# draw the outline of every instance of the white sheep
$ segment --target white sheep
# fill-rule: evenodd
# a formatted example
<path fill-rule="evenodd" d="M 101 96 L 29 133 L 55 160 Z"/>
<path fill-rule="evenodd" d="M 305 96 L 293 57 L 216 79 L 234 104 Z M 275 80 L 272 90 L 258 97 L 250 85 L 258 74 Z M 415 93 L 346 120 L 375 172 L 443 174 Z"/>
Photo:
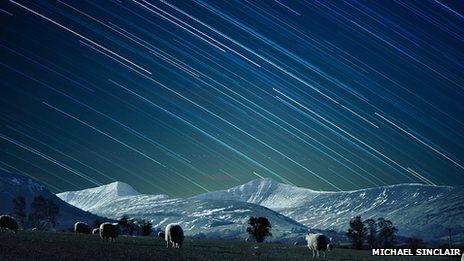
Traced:
<path fill-rule="evenodd" d="M 160 231 L 159 233 L 158 231 L 158 237 L 161 238 L 165 239 L 165 233 Z"/>
<path fill-rule="evenodd" d="M 179 225 L 171 223 L 172 224 L 167 225 L 165 232 L 165 239 L 167 242 L 167 248 L 169 248 L 169 243 L 171 243 L 173 248 L 182 248 L 183 244 L 184 236 L 182 228 Z"/>
<path fill-rule="evenodd" d="M 7 229 L 16 233 L 19 227 L 17 222 L 15 218 L 8 215 L 4 215 L 0 216 L 0 229 L 3 233 L 3 231 L 7 231 Z"/>
<path fill-rule="evenodd" d="M 118 223 L 111 223 L 105 222 L 100 225 L 100 230 L 99 232 L 103 242 L 106 237 L 106 241 L 108 242 L 108 238 L 111 238 L 111 242 L 115 242 L 119 234 L 120 228 Z"/>
<path fill-rule="evenodd" d="M 313 259 L 315 256 L 317 252 L 317 257 L 319 257 L 319 252 L 323 250 L 324 256 L 325 259 L 325 252 L 327 248 L 327 242 L 326 238 L 323 234 L 319 233 L 315 234 L 309 234 L 309 231 L 306 236 L 306 239 L 308 243 L 308 248 L 313 251 Z"/>
<path fill-rule="evenodd" d="M 91 230 L 89 226 L 84 222 L 79 222 L 81 221 L 77 222 L 76 222 L 74 227 L 75 229 L 75 233 L 78 234 L 82 233 L 85 234 L 91 234 Z"/>
<path fill-rule="evenodd" d="M 95 228 L 92 230 L 92 234 L 94 235 L 97 234 L 98 235 L 100 231 L 100 228 Z"/>
<path fill-rule="evenodd" d="M 328 251 L 332 251 L 333 249 L 333 244 L 329 243 L 327 245 L 327 249 Z"/>
<path fill-rule="evenodd" d="M 258 246 L 254 246 L 253 249 L 254 253 L 253 251 L 253 255 L 260 255 L 260 247 Z"/>

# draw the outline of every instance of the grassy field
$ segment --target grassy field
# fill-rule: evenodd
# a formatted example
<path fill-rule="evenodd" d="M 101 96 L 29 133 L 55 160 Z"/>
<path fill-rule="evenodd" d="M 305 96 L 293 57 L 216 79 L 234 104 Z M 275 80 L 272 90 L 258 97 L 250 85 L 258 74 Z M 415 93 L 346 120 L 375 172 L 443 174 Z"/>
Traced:
<path fill-rule="evenodd" d="M 15 233 L 0 233 L 0 260 L 114 260 L 218 260 L 222 261 L 233 260 L 312 260 L 312 252 L 305 246 L 298 246 L 266 243 L 260 244 L 249 242 L 214 240 L 186 239 L 182 249 L 166 249 L 166 242 L 160 238 L 148 237 L 119 236 L 116 243 L 104 242 L 96 235 L 77 235 L 73 233 L 65 232 L 19 231 Z M 406 261 L 429 261 L 461 260 L 456 257 L 382 257 L 370 256 L 370 251 L 335 248 L 332 252 L 327 252 L 327 259 L 334 260 L 368 260 L 383 261 L 387 260 Z M 255 253 L 255 246 L 259 246 L 259 254 Z"/>

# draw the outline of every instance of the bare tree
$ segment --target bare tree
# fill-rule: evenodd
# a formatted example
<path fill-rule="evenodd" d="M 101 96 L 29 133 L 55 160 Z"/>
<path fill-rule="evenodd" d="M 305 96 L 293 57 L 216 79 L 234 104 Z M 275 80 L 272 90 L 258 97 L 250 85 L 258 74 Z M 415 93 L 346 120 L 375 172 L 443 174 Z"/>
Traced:
<path fill-rule="evenodd" d="M 32 223 L 36 228 L 40 230 L 44 230 L 48 225 L 52 225 L 54 227 L 58 224 L 57 219 L 59 215 L 60 208 L 53 200 L 44 198 L 41 194 L 40 196 L 35 197 L 33 203 L 32 201 L 29 217 Z"/>
<path fill-rule="evenodd" d="M 19 196 L 15 199 L 13 199 L 14 210 L 13 208 L 14 213 L 12 215 L 18 220 L 20 224 L 23 229 L 27 229 L 28 226 L 30 222 L 29 221 L 28 216 L 26 212 L 26 202 L 24 197 L 23 196 Z"/>

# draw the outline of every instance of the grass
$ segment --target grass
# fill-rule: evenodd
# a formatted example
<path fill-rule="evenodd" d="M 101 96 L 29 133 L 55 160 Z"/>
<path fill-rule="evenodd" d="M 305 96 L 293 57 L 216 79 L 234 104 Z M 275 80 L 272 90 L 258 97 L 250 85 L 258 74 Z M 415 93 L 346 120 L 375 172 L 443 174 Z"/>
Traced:
<path fill-rule="evenodd" d="M 305 246 L 299 246 L 264 243 L 260 244 L 248 242 L 217 240 L 185 239 L 183 249 L 166 249 L 166 242 L 160 238 L 144 237 L 118 236 L 116 243 L 104 242 L 96 235 L 78 235 L 68 232 L 18 231 L 18 233 L 0 233 L 0 260 L 97 260 L 101 261 L 108 260 L 216 260 L 224 261 L 233 260 L 312 260 L 312 252 Z M 391 260 L 400 261 L 441 261 L 450 260 L 459 261 L 458 257 L 400 257 L 370 256 L 370 251 L 335 248 L 332 252 L 327 252 L 327 260 L 364 260 L 387 261 Z M 255 253 L 255 246 L 259 246 L 259 254 Z"/>

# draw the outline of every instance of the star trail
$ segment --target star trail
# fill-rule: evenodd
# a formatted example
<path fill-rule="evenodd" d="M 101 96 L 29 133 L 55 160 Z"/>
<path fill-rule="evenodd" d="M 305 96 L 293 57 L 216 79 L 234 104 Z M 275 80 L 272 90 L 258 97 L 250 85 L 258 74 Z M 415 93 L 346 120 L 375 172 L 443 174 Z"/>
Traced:
<path fill-rule="evenodd" d="M 88 1 L 48 0 L 34 1 L 4 0 L 0 7 L 0 169 L 33 178 L 55 193 L 88 188 L 119 181 L 125 182 L 141 193 L 188 197 L 211 191 L 227 189 L 258 178 L 271 178 L 278 182 L 322 191 L 342 191 L 405 183 L 419 183 L 433 185 L 464 185 L 464 4 L 460 1 L 368 1 L 356 0 L 334 1 L 315 0 L 159 1 L 140 0 Z"/>

